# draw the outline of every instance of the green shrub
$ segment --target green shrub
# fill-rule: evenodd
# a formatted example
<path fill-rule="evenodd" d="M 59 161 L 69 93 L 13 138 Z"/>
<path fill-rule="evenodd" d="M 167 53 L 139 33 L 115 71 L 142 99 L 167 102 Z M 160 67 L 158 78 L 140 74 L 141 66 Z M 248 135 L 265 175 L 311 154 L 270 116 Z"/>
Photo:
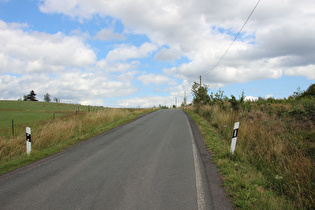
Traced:
<path fill-rule="evenodd" d="M 292 117 L 296 118 L 297 119 L 303 119 L 304 115 L 305 117 L 306 115 L 307 114 L 305 110 L 299 106 L 293 105 L 295 106 L 290 107 L 292 108 L 288 111 L 288 114 Z"/>
<path fill-rule="evenodd" d="M 233 109 L 233 110 L 238 111 L 240 107 L 239 108 L 239 103 L 236 99 L 234 95 L 231 95 L 231 99 L 229 99 L 229 103 L 230 102 Z"/>
<path fill-rule="evenodd" d="M 315 98 L 307 98 L 302 101 L 303 107 L 305 111 L 305 113 L 310 120 L 315 123 Z"/>

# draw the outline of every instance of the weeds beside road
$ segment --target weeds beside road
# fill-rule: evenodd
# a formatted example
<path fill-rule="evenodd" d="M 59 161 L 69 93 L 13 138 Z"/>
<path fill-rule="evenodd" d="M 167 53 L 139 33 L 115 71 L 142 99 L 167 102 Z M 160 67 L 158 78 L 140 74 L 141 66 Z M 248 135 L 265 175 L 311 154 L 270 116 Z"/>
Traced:
<path fill-rule="evenodd" d="M 209 105 L 190 107 L 187 111 L 198 125 L 206 144 L 222 174 L 227 191 L 236 206 L 243 209 L 298 209 L 303 208 L 310 209 L 314 207 L 314 196 L 315 191 L 314 186 L 314 134 L 315 128 L 312 116 L 298 115 L 292 112 L 297 109 L 290 104 L 272 103 L 265 102 L 260 104 L 256 102 L 249 102 L 236 110 L 229 102 L 225 102 Z M 240 121 L 239 133 L 234 156 L 230 152 L 230 147 L 234 122 Z M 295 105 L 301 109 L 301 106 Z"/>
<path fill-rule="evenodd" d="M 31 127 L 32 139 L 32 152 L 28 157 L 26 153 L 25 126 L 23 131 L 18 133 L 14 136 L 0 136 L 0 174 L 8 172 L 14 169 L 63 150 L 68 147 L 78 142 L 92 137 L 132 120 L 145 113 L 152 111 L 152 109 L 102 109 L 94 112 L 82 112 L 82 114 L 73 115 L 66 117 L 59 117 L 52 120 L 41 121 L 40 123 L 34 122 L 27 125 Z M 42 102 L 32 102 L 37 104 Z"/>

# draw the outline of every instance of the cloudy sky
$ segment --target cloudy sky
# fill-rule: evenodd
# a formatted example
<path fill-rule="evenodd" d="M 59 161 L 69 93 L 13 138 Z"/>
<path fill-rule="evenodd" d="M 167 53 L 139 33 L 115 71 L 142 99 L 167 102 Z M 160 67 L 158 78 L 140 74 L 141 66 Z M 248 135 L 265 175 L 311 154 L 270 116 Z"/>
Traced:
<path fill-rule="evenodd" d="M 244 91 L 247 97 L 272 97 L 279 98 L 288 97 L 299 87 L 304 90 L 315 81 L 315 0 L 261 0 L 253 14 L 234 43 L 220 62 L 220 60 L 241 28 L 256 4 L 257 0 L 114 0 L 0 0 L 0 100 L 16 100 L 34 89 L 38 99 L 43 100 L 44 93 L 49 93 L 53 97 L 60 98 L 61 102 L 118 107 L 149 107 L 160 104 L 169 106 L 175 104 L 180 105 L 185 93 L 191 101 L 191 87 L 193 82 L 199 82 L 199 76 L 202 75 L 202 83 L 208 84 L 212 92 L 216 92 L 220 88 L 228 97 L 232 94 L 238 97 Z"/>

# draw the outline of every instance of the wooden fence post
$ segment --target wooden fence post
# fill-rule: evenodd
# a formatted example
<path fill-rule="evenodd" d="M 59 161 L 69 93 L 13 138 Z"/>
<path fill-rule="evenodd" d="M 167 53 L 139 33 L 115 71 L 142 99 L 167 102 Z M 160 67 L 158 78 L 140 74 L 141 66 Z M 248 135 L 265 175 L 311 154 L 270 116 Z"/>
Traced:
<path fill-rule="evenodd" d="M 14 136 L 14 120 L 12 118 L 12 136 Z"/>

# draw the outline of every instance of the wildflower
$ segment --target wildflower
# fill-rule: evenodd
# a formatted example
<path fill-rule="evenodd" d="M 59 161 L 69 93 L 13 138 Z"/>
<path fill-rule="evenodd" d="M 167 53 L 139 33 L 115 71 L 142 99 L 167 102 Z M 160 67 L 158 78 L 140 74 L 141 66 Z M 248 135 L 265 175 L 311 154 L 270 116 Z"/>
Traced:
<path fill-rule="evenodd" d="M 275 179 L 279 180 L 284 178 L 282 176 L 277 175 L 276 174 Z"/>

